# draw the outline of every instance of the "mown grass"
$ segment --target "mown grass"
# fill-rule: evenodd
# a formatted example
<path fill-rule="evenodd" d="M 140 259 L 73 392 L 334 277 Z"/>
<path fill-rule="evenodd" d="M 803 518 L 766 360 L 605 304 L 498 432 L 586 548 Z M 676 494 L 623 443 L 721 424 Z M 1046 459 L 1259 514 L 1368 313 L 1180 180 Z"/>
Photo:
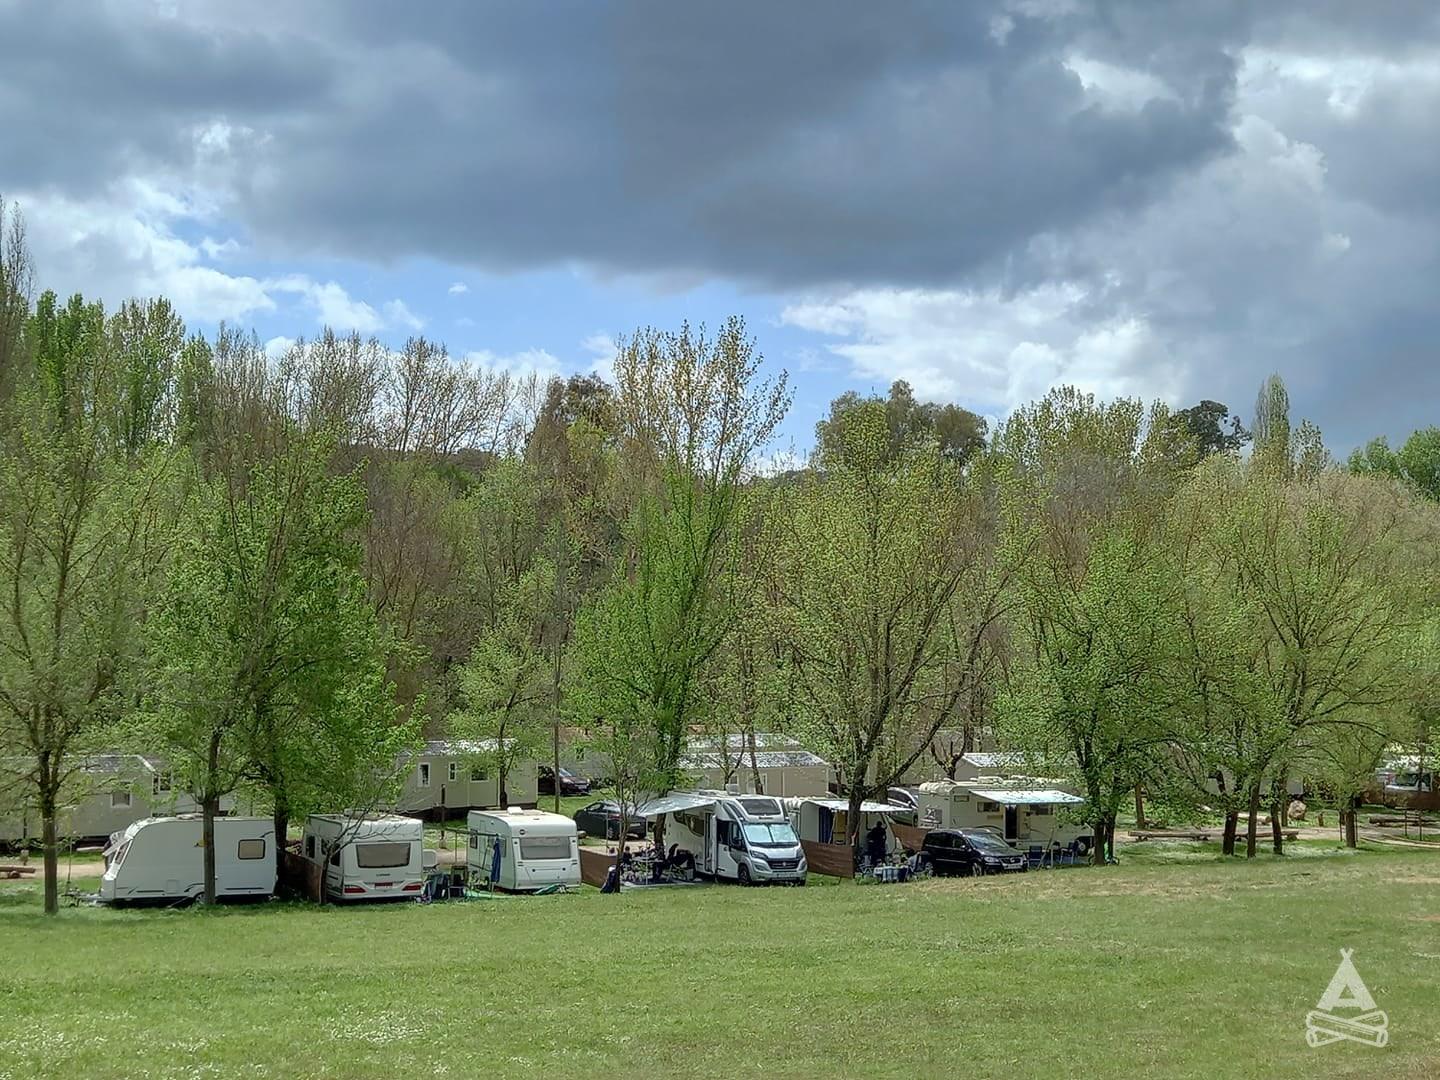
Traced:
<path fill-rule="evenodd" d="M 1116 867 L 889 886 L 746 890 L 737 887 L 493 900 L 457 905 L 319 909 L 294 905 L 160 912 L 71 909 L 49 922 L 38 913 L 38 887 L 9 885 L 0 896 L 0 1078 L 257 1076 L 738 1077 L 1233 1077 L 1426 1076 L 1440 1072 L 1440 854 L 1403 851 L 1342 855 L 1308 844 L 1291 857 L 1225 862 L 1200 846 L 1154 844 Z M 1329 982 L 1342 946 L 1349 949 L 1391 1025 L 1391 1045 L 1382 1050 L 1344 1043 L 1313 1050 L 1304 1045 L 1303 1019 Z"/>

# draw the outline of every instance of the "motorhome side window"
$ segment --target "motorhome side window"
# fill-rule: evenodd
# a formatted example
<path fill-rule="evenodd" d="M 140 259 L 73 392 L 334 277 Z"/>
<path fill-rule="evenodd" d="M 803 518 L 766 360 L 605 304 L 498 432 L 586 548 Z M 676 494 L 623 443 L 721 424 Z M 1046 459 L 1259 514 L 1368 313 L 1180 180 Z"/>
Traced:
<path fill-rule="evenodd" d="M 978 805 L 978 810 L 982 813 L 997 813 L 1001 810 L 999 804 L 992 802 L 981 800 Z"/>
<path fill-rule="evenodd" d="M 263 839 L 243 839 L 238 842 L 237 849 L 237 857 L 242 860 L 257 860 L 265 858 L 266 844 Z"/>
<path fill-rule="evenodd" d="M 1044 816 L 1053 814 L 1053 807 L 1046 804 L 1038 804 L 1030 807 L 1030 814 L 1033 816 Z"/>
<path fill-rule="evenodd" d="M 111 808 L 129 808 L 132 804 L 132 794 L 127 791 L 111 792 Z"/>
<path fill-rule="evenodd" d="M 431 783 L 430 768 L 429 763 L 421 762 L 418 767 L 419 769 L 419 785 L 422 787 L 429 787 Z"/>

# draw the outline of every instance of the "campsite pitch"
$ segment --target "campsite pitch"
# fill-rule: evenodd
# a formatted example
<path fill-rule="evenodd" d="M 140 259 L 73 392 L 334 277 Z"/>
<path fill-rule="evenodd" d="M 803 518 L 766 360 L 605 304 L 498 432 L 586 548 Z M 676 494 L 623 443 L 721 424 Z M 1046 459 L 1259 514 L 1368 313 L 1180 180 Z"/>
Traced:
<path fill-rule="evenodd" d="M 319 909 L 289 904 L 167 912 L 68 910 L 51 922 L 41 917 L 35 883 L 3 883 L 0 901 L 0 1077 L 550 1077 L 1183 1077 L 1420 1076 L 1440 1072 L 1440 853 L 1402 850 L 1343 855 L 1302 847 L 1293 857 L 1221 864 L 1201 849 L 1157 847 L 1119 867 L 889 886 L 690 890 L 504 899 L 452 905 Z M 1388 1021 L 1388 1044 L 1380 1048 L 1351 1040 L 1310 1048 L 1305 1025 L 1345 948 Z"/>

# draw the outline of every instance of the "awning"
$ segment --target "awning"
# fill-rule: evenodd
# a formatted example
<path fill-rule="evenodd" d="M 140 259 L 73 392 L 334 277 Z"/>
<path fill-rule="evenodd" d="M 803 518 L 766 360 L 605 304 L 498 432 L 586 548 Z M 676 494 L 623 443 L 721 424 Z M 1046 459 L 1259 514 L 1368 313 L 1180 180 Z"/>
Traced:
<path fill-rule="evenodd" d="M 808 804 L 819 806 L 835 811 L 849 811 L 849 802 L 841 799 L 796 797 L 785 801 L 801 805 Z M 900 812 L 913 812 L 914 808 L 872 801 L 862 801 L 859 812 L 866 813 L 889 814 Z"/>
<path fill-rule="evenodd" d="M 648 818 L 658 817 L 666 814 L 714 806 L 717 800 L 715 796 L 709 796 L 691 792 L 672 792 L 666 795 L 639 805 L 635 810 L 640 816 Z"/>
<path fill-rule="evenodd" d="M 1084 800 L 1066 792 L 1055 790 L 1027 789 L 970 789 L 970 793 L 979 798 L 1006 805 L 1081 804 Z"/>

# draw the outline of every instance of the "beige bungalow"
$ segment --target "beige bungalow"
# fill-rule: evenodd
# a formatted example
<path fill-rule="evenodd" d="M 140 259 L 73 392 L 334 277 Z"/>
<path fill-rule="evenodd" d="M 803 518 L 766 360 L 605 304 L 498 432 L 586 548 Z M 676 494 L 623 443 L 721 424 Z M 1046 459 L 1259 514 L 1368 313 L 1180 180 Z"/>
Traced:
<path fill-rule="evenodd" d="M 533 808 L 537 803 L 537 764 L 532 761 L 520 761 L 509 773 L 502 799 L 497 772 L 488 756 L 494 749 L 494 741 L 431 740 L 419 751 L 409 756 L 409 766 L 395 809 L 401 814 L 448 818 L 453 812 L 509 806 Z"/>

